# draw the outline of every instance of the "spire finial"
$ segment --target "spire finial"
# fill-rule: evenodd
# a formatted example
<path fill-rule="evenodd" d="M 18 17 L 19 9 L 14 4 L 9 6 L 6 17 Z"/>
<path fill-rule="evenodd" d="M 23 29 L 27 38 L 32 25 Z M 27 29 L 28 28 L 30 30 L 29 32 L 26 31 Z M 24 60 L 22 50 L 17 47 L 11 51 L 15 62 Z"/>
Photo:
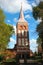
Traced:
<path fill-rule="evenodd" d="M 22 3 L 21 1 L 21 5 L 22 7 Z"/>
<path fill-rule="evenodd" d="M 21 3 L 21 10 L 22 8 L 22 1 Z"/>

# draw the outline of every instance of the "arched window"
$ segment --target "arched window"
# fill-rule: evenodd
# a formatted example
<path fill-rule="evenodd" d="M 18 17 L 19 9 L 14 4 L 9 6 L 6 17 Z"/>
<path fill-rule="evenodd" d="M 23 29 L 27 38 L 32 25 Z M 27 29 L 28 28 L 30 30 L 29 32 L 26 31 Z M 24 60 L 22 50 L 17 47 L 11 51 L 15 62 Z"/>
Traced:
<path fill-rule="evenodd" d="M 22 38 L 22 46 L 24 46 L 24 38 Z"/>
<path fill-rule="evenodd" d="M 27 38 L 27 31 L 24 31 L 24 34 Z"/>
<path fill-rule="evenodd" d="M 22 39 L 18 38 L 18 43 L 19 47 L 21 44 L 21 40 Z"/>
<path fill-rule="evenodd" d="M 29 40 L 25 39 L 25 45 L 28 46 L 28 41 Z"/>
<path fill-rule="evenodd" d="M 24 30 L 22 30 L 22 38 L 24 35 Z"/>
<path fill-rule="evenodd" d="M 21 37 L 21 32 L 22 31 L 18 30 L 18 37 Z"/>

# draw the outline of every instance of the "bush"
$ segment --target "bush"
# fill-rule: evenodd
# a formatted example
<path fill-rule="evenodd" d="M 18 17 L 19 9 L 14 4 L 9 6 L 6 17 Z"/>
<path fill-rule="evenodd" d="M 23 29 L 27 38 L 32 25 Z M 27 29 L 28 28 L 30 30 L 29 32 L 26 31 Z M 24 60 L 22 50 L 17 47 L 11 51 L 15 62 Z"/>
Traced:
<path fill-rule="evenodd" d="M 35 59 L 41 59 L 41 56 L 35 56 Z"/>
<path fill-rule="evenodd" d="M 42 62 L 42 59 L 39 59 L 36 61 L 41 62 Z"/>
<path fill-rule="evenodd" d="M 6 62 L 16 62 L 16 59 L 14 58 L 10 58 L 5 61 Z"/>
<path fill-rule="evenodd" d="M 4 56 L 2 55 L 0 55 L 0 62 L 3 61 Z"/>

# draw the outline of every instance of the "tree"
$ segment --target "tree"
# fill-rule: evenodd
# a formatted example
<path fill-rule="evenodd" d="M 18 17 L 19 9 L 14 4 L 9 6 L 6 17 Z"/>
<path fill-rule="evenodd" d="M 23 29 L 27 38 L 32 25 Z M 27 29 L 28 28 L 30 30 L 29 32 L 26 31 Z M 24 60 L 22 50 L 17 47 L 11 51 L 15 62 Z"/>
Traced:
<path fill-rule="evenodd" d="M 42 41 L 40 37 L 39 38 L 38 36 L 37 41 L 38 46 L 40 46 L 42 43 Z"/>
<path fill-rule="evenodd" d="M 38 6 L 37 7 L 33 7 L 33 16 L 37 21 L 38 18 L 42 18 L 43 21 L 43 2 L 40 2 Z"/>
<path fill-rule="evenodd" d="M 9 40 L 10 42 L 10 37 L 12 36 L 13 32 L 13 27 L 9 25 L 4 22 L 5 20 L 5 15 L 3 11 L 2 10 L 1 8 L 0 11 L 0 51 L 5 50 L 7 47 Z"/>
<path fill-rule="evenodd" d="M 42 18 L 42 21 L 37 25 L 36 30 L 38 33 L 40 39 L 41 37 L 41 40 L 42 44 L 41 42 L 42 50 L 42 54 L 43 52 L 43 2 L 40 2 L 38 6 L 33 8 L 33 16 L 37 21 L 38 17 L 39 19 Z"/>

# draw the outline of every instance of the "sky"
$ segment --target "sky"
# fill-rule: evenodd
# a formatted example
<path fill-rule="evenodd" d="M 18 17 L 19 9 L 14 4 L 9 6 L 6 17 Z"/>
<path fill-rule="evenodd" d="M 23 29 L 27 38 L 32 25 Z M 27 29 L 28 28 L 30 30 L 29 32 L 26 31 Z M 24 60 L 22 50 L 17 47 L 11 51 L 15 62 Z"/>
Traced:
<path fill-rule="evenodd" d="M 37 50 L 37 45 L 36 40 L 38 36 L 36 30 L 36 28 L 39 22 L 40 24 L 41 20 L 42 19 L 35 20 L 33 16 L 33 12 L 32 14 L 33 10 L 32 7 L 36 7 L 39 3 L 41 1 L 43 1 L 43 0 L 0 0 L 0 8 L 2 8 L 6 16 L 5 22 L 8 24 L 12 25 L 15 31 L 15 36 L 13 33 L 11 38 L 10 36 L 10 41 L 8 45 L 9 45 L 9 48 L 13 48 L 16 43 L 16 25 L 18 21 L 20 13 L 21 3 L 22 1 L 22 6 L 24 14 L 24 17 L 25 19 L 28 23 L 29 36 L 30 44 L 30 48 L 33 52 Z"/>

